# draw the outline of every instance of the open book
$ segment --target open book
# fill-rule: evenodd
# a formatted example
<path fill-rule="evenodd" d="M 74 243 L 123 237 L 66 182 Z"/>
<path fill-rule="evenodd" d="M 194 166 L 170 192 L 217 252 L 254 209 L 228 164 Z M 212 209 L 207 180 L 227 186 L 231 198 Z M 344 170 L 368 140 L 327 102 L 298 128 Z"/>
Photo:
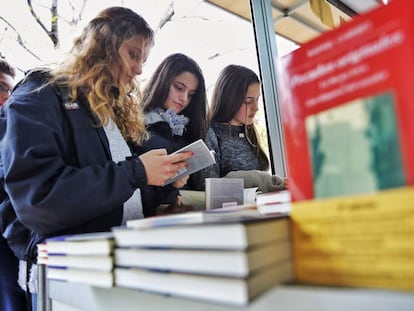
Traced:
<path fill-rule="evenodd" d="M 214 155 L 207 147 L 202 139 L 200 139 L 174 152 L 173 154 L 187 151 L 191 151 L 194 153 L 193 157 L 186 160 L 188 166 L 183 168 L 179 170 L 175 176 L 167 180 L 164 185 L 167 185 L 175 181 L 184 176 L 189 175 L 196 172 L 201 170 L 215 163 L 216 163 Z"/>

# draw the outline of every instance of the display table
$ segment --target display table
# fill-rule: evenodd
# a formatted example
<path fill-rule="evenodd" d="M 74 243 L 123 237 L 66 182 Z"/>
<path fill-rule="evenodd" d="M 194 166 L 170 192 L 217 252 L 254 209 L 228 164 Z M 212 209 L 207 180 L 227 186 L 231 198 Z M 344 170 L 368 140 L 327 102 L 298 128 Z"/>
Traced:
<path fill-rule="evenodd" d="M 183 311 L 276 311 L 343 311 L 355 310 L 374 311 L 414 311 L 414 293 L 364 289 L 354 289 L 323 287 L 290 285 L 277 286 L 259 297 L 248 306 L 244 308 L 234 307 L 208 303 L 192 300 L 165 296 L 121 288 L 115 288 L 107 289 L 94 287 L 83 284 L 68 283 L 59 281 L 48 281 L 48 296 L 50 300 L 50 311 L 134 311 L 138 310 L 153 311 L 157 310 L 162 311 L 178 310 Z"/>

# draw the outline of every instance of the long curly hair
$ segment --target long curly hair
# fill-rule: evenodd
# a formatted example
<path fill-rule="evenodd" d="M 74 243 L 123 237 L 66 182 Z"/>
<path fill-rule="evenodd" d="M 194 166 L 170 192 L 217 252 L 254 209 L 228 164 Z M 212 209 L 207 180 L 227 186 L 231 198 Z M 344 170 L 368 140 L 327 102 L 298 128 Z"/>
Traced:
<path fill-rule="evenodd" d="M 126 60 L 121 57 L 120 52 L 121 44 L 137 35 L 143 36 L 147 47 L 152 47 L 155 33 L 142 17 L 130 9 L 123 7 L 111 7 L 102 11 L 86 25 L 80 36 L 76 38 L 67 58 L 52 71 L 52 83 L 68 88 L 71 100 L 75 101 L 80 95 L 85 96 L 89 103 L 90 109 L 97 116 L 98 126 L 105 126 L 108 122 L 112 118 L 119 128 L 125 139 L 141 144 L 147 137 L 142 109 L 139 104 L 140 98 L 139 88 L 134 78 L 127 86 L 119 79 L 126 74 L 128 69 Z M 120 73 L 115 77 L 111 69 L 111 64 L 120 64 Z M 118 91 L 114 92 L 113 86 L 117 86 Z"/>

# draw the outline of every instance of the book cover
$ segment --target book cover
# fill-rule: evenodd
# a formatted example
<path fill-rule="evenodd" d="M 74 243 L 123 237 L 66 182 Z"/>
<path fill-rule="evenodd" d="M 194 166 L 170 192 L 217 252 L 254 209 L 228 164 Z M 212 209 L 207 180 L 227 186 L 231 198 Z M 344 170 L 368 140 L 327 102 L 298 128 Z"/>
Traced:
<path fill-rule="evenodd" d="M 291 260 L 291 245 L 289 237 L 256 246 L 251 247 L 245 250 L 222 250 L 200 249 L 157 248 L 116 248 L 114 254 L 117 267 L 131 267 L 149 269 L 154 269 L 166 271 L 235 277 L 246 277 L 261 268 L 271 264 L 276 265 L 282 262 Z"/>
<path fill-rule="evenodd" d="M 206 208 L 208 210 L 213 209 L 217 209 L 225 207 L 240 205 L 244 204 L 244 179 L 240 178 L 206 178 L 205 181 Z"/>
<path fill-rule="evenodd" d="M 146 230 L 121 227 L 116 227 L 112 228 L 116 242 L 118 247 L 158 247 L 181 248 L 210 249 L 225 249 L 242 250 L 255 245 L 281 239 L 286 239 L 290 236 L 289 217 L 285 216 L 277 216 L 273 217 L 262 217 L 257 219 L 240 221 L 222 222 L 208 224 L 168 226 L 145 229 Z"/>
<path fill-rule="evenodd" d="M 206 195 L 205 191 L 201 191 L 191 190 L 180 189 L 180 198 L 181 202 L 185 205 L 189 205 L 193 206 L 195 210 L 206 210 Z M 253 188 L 243 188 L 243 204 L 255 204 L 256 197 L 257 187 Z"/>
<path fill-rule="evenodd" d="M 414 243 L 414 187 L 404 187 L 402 188 L 385 190 L 378 193 L 359 195 L 343 198 L 334 198 L 296 202 L 292 207 L 291 213 L 293 246 L 294 268 L 296 281 L 300 283 L 325 285 L 378 288 L 410 291 L 414 291 L 414 271 L 413 267 L 414 255 L 413 247 Z"/>
<path fill-rule="evenodd" d="M 174 152 L 173 154 L 188 151 L 192 151 L 194 155 L 186 160 L 188 165 L 185 167 L 179 170 L 175 176 L 167 180 L 164 185 L 167 185 L 175 181 L 184 176 L 190 175 L 203 169 L 215 163 L 215 158 L 212 152 L 207 147 L 202 139 L 200 139 Z"/>
<path fill-rule="evenodd" d="M 337 28 L 320 36 L 280 59 L 278 77 L 281 85 L 280 100 L 290 189 L 294 201 L 371 193 L 414 183 L 414 123 L 411 119 L 414 114 L 414 107 L 411 103 L 412 91 L 412 77 L 414 70 L 414 35 L 412 31 L 414 24 L 414 1 L 399 0 L 359 16 Z"/>
<path fill-rule="evenodd" d="M 192 274 L 176 273 L 166 273 L 141 269 L 132 269 L 118 268 L 114 269 L 116 286 L 131 288 L 175 296 L 196 299 L 220 304 L 224 304 L 238 306 L 245 306 L 254 298 L 276 285 L 285 282 L 291 281 L 292 277 L 292 269 L 291 262 L 287 261 L 278 265 L 269 265 L 257 271 L 247 278 L 233 278 Z"/>

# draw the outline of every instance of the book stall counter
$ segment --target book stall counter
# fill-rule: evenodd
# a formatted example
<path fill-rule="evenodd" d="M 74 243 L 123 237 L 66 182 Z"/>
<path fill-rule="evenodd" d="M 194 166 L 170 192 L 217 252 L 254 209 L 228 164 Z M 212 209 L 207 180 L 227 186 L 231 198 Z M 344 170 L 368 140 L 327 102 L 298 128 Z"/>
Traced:
<path fill-rule="evenodd" d="M 271 310 L 278 311 L 326 311 L 330 310 L 341 311 L 355 310 L 374 311 L 414 311 L 414 293 L 383 290 L 341 288 L 329 287 L 288 285 L 276 286 L 250 303 L 247 307 L 242 308 L 202 302 L 194 300 L 169 297 L 151 293 L 116 287 L 108 289 L 95 287 L 84 284 L 49 280 L 48 285 L 48 292 L 49 302 L 46 311 L 134 311 L 139 309 L 149 311 L 167 311 L 171 310 L 190 311 L 267 311 Z"/>

